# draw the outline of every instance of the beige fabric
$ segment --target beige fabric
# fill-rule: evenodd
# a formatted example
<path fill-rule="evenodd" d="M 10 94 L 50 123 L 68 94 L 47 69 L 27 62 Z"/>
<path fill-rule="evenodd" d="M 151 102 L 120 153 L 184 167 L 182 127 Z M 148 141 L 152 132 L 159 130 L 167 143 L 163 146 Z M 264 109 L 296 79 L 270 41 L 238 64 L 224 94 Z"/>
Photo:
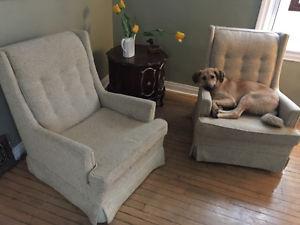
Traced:
<path fill-rule="evenodd" d="M 93 173 L 105 179 L 104 183 L 111 184 L 133 165 L 137 158 L 139 158 L 147 152 L 151 148 L 152 144 L 157 142 L 167 131 L 166 129 L 167 125 L 165 121 L 161 120 L 155 120 L 148 123 L 144 123 L 137 121 L 131 119 L 107 108 L 101 108 L 101 109 L 79 124 L 63 132 L 62 135 L 92 148 L 94 151 L 97 164 L 97 169 L 93 170 Z"/>
<path fill-rule="evenodd" d="M 151 101 L 124 95 L 112 93 L 105 91 L 100 82 L 95 66 L 93 57 L 92 52 L 90 48 L 90 42 L 87 32 L 80 32 L 75 33 L 80 37 L 86 50 L 89 60 L 90 65 L 90 69 L 94 80 L 96 90 L 100 99 L 101 104 L 105 107 L 110 108 L 122 114 L 124 114 L 130 117 L 144 122 L 148 122 L 154 119 L 155 111 L 155 102 Z M 124 104 L 120 104 L 121 101 Z"/>
<path fill-rule="evenodd" d="M 191 154 L 196 160 L 203 161 L 224 163 L 259 168 L 272 171 L 280 171 L 285 168 L 288 161 L 290 152 L 300 139 L 300 133 L 293 129 L 296 125 L 300 114 L 300 108 L 280 92 L 279 116 L 284 120 L 286 128 L 276 128 L 263 124 L 259 117 L 251 116 L 243 116 L 237 120 L 219 119 L 209 118 L 211 109 L 212 100 L 210 95 L 207 91 L 200 89 L 194 112 L 194 128 L 193 143 L 191 149 Z M 279 33 L 275 33 L 243 29 L 212 26 L 208 49 L 207 66 L 212 67 L 217 67 L 224 70 L 226 76 L 232 79 L 244 79 L 263 83 L 277 90 L 278 90 L 280 73 L 288 35 Z"/>
<path fill-rule="evenodd" d="M 246 136 L 251 133 L 252 135 L 251 139 L 257 143 L 262 142 L 272 143 L 278 145 L 288 144 L 289 145 L 294 145 L 298 143 L 300 132 L 294 129 L 289 128 L 285 127 L 280 129 L 273 127 L 267 125 L 262 122 L 259 117 L 250 115 L 244 115 L 237 120 L 229 119 L 217 119 L 209 117 L 198 117 L 199 122 L 208 126 L 214 127 L 214 129 L 225 129 L 228 131 L 221 132 L 217 132 L 213 134 L 215 139 L 223 138 L 236 135 L 236 139 L 251 138 Z M 208 135 L 208 132 L 206 132 L 202 135 Z M 247 140 L 250 141 L 250 139 Z"/>
<path fill-rule="evenodd" d="M 192 149 L 191 150 L 191 155 L 198 161 L 214 162 L 244 166 L 263 169 L 275 172 L 278 172 L 284 169 L 289 159 L 289 155 L 294 145 L 298 143 L 300 134 L 295 130 L 288 128 L 283 129 L 283 130 L 266 126 L 261 122 L 259 118 L 251 116 L 244 116 L 236 121 L 223 119 L 220 120 L 206 117 L 199 117 L 195 125 Z"/>
<path fill-rule="evenodd" d="M 108 92 L 103 92 L 100 97 L 101 103 L 105 107 L 111 108 L 111 109 L 140 121 L 145 122 L 147 122 L 152 121 L 155 115 L 155 107 L 156 103 L 152 101 L 147 101 L 147 102 L 142 99 L 128 96 L 126 96 L 119 94 L 115 94 Z M 123 102 L 123 105 L 120 105 L 119 102 Z"/>
<path fill-rule="evenodd" d="M 212 98 L 209 92 L 209 91 L 206 90 L 202 88 L 199 88 L 198 96 L 198 100 L 194 109 L 194 113 L 193 118 L 194 124 L 198 118 L 198 117 L 203 116 L 210 116 L 210 114 L 212 106 Z"/>
<path fill-rule="evenodd" d="M 279 91 L 280 102 L 279 109 L 279 115 L 284 121 L 286 126 L 289 127 L 294 128 L 296 127 L 300 117 L 300 108 L 286 96 L 282 93 Z"/>
<path fill-rule="evenodd" d="M 167 131 L 167 125 L 164 120 L 153 120 L 155 108 L 153 102 L 121 95 L 111 94 L 103 89 L 94 65 L 88 36 L 86 32 L 81 31 L 76 33 L 66 32 L 17 44 L 3 49 L 0 53 L 0 82 L 19 131 L 27 151 L 27 160 L 30 171 L 42 180 L 56 189 L 88 215 L 92 224 L 99 222 L 111 222 L 116 212 L 122 204 L 151 171 L 164 163 L 163 139 Z M 56 68 L 67 68 L 72 67 L 79 60 L 78 72 L 55 72 Z M 46 70 L 48 57 L 43 54 L 44 49 L 48 54 L 54 77 Z M 44 73 L 49 76 L 43 84 L 35 86 L 35 79 L 39 80 L 44 77 Z M 47 89 L 48 96 L 36 97 L 33 93 L 42 94 Z M 136 115 L 131 109 L 138 109 Z M 79 96 L 74 100 L 72 94 Z M 17 53 L 23 52 L 24 58 Z M 65 118 L 68 109 L 69 118 Z M 57 80 L 57 88 L 53 83 Z M 57 96 L 55 92 L 59 92 L 61 96 Z M 77 87 L 79 93 L 74 92 Z M 114 102 L 108 103 L 111 98 Z M 87 107 L 84 111 L 81 107 Z"/>
<path fill-rule="evenodd" d="M 13 45 L 5 48 L 5 52 L 11 63 L 16 77 L 25 100 L 38 122 L 43 126 L 58 132 L 70 127 L 81 121 L 97 110 L 100 106 L 99 101 L 90 72 L 88 60 L 86 56 L 85 50 L 79 39 L 70 32 L 66 32 L 59 34 L 37 39 L 35 40 Z M 68 53 L 72 50 L 72 54 Z"/>
<path fill-rule="evenodd" d="M 208 67 L 216 67 L 224 71 L 227 77 L 235 80 L 240 79 L 248 80 L 262 83 L 273 88 L 278 88 L 279 77 L 282 65 L 282 60 L 288 38 L 287 34 L 259 31 L 247 29 L 242 29 L 223 27 L 212 26 L 212 35 L 209 53 L 208 61 Z"/>

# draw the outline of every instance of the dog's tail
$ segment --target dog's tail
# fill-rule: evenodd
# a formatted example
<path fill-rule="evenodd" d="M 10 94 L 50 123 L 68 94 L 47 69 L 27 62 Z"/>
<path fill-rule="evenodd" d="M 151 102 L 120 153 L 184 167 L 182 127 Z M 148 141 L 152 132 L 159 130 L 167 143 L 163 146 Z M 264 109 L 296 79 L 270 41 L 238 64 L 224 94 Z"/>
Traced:
<path fill-rule="evenodd" d="M 277 116 L 276 115 L 275 111 L 274 113 L 268 113 L 262 116 L 261 118 L 262 122 L 266 124 L 271 126 L 280 128 L 284 127 L 284 121 L 280 118 Z"/>

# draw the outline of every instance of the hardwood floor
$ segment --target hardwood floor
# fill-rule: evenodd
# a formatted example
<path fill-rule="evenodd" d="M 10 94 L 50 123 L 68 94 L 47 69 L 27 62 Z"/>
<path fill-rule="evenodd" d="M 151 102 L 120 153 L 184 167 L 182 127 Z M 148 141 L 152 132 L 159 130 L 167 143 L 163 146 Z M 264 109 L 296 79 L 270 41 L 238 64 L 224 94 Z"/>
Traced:
<path fill-rule="evenodd" d="M 275 174 L 263 171 L 238 167 L 195 162 L 188 158 L 192 135 L 191 112 L 196 99 L 192 97 L 169 92 L 166 97 L 165 106 L 158 109 L 158 116 L 166 119 L 169 124 L 169 132 L 165 140 L 166 158 L 166 165 L 154 171 L 125 203 L 118 212 L 112 225 L 126 225 L 130 224 L 137 225 L 169 225 L 173 224 L 192 225 L 205 224 L 209 225 L 230 224 L 300 224 L 300 145 L 294 149 L 289 164 L 282 174 Z M 0 178 L 0 225 L 7 225 L 56 225 L 89 224 L 87 217 L 77 208 L 64 199 L 59 193 L 39 181 L 28 172 L 24 159 L 13 169 Z"/>

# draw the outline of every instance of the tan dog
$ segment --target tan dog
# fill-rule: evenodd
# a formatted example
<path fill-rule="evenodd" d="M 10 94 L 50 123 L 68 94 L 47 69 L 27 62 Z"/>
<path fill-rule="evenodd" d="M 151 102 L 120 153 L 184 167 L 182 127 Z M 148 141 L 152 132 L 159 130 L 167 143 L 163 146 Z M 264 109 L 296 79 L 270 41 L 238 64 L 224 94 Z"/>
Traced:
<path fill-rule="evenodd" d="M 279 103 L 279 97 L 274 90 L 260 83 L 243 80 L 238 80 L 236 81 L 226 78 L 224 72 L 219 70 L 216 68 L 207 68 L 193 74 L 193 81 L 211 93 L 213 101 L 212 108 L 212 116 L 218 118 L 236 119 L 240 117 L 244 111 L 256 115 L 263 115 L 267 114 L 263 120 L 265 122 L 271 125 L 280 127 L 283 126 L 283 121 L 279 118 L 267 113 L 274 113 Z M 269 121 L 275 119 L 275 121 Z"/>

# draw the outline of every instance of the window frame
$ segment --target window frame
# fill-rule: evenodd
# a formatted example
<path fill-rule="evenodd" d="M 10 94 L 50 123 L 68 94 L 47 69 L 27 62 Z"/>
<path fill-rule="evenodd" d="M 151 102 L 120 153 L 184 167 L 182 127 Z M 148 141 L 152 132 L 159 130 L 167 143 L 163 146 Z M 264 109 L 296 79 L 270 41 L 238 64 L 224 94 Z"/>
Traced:
<path fill-rule="evenodd" d="M 279 8 L 281 0 L 262 0 L 262 1 L 255 29 L 262 30 L 271 30 L 273 24 L 275 20 L 277 12 Z M 285 60 L 300 62 L 300 52 L 295 51 L 287 50 L 284 57 Z"/>

